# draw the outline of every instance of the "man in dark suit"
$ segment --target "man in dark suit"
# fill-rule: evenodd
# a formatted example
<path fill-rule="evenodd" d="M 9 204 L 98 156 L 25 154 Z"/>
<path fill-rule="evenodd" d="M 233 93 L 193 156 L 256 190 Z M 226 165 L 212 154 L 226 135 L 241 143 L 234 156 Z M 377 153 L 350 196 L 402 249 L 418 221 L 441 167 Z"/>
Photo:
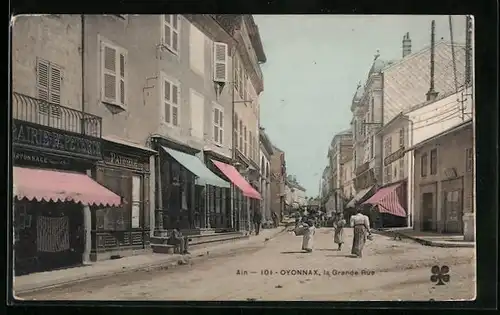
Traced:
<path fill-rule="evenodd" d="M 253 222 L 256 233 L 256 235 L 259 235 L 260 231 L 260 229 L 262 221 L 262 215 L 260 211 L 261 210 L 255 210 L 253 214 Z"/>

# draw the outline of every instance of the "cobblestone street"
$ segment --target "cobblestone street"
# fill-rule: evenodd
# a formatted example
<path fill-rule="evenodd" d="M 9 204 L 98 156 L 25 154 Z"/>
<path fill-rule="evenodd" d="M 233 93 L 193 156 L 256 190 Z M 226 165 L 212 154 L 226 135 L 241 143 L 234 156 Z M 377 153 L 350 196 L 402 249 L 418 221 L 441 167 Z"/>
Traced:
<path fill-rule="evenodd" d="M 323 228 L 317 230 L 315 241 L 315 251 L 311 253 L 300 253 L 301 238 L 289 233 L 283 234 L 262 245 L 249 245 L 246 251 L 231 256 L 211 258 L 166 270 L 135 272 L 105 279 L 74 284 L 63 287 L 45 290 L 18 296 L 23 299 L 50 300 L 252 300 L 429 300 L 469 300 L 475 297 L 475 264 L 473 248 L 448 248 L 426 247 L 410 241 L 394 240 L 385 236 L 374 235 L 374 240 L 366 243 L 363 259 L 350 258 L 350 243 L 352 239 L 352 229 L 346 229 L 346 245 L 340 252 L 334 249 L 331 229 Z M 450 281 L 444 285 L 437 285 L 431 282 L 431 268 L 435 265 L 449 265 Z M 296 270 L 316 270 L 317 274 L 296 275 Z M 352 270 L 359 275 L 351 275 Z"/>

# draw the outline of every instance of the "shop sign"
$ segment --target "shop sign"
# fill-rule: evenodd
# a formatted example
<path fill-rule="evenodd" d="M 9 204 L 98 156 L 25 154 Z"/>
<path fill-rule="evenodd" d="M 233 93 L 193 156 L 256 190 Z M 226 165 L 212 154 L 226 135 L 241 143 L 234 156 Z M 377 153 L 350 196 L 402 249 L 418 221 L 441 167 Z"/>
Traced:
<path fill-rule="evenodd" d="M 57 157 L 46 156 L 42 154 L 38 153 L 20 152 L 14 152 L 14 160 L 21 163 L 24 162 L 30 162 L 42 165 L 59 166 L 65 166 L 70 165 L 69 159 Z"/>
<path fill-rule="evenodd" d="M 405 153 L 405 148 L 403 145 L 402 147 L 388 156 L 384 158 L 384 166 L 387 166 L 400 159 L 404 157 Z"/>
<path fill-rule="evenodd" d="M 13 144 L 33 149 L 51 151 L 70 155 L 96 159 L 101 159 L 102 155 L 101 150 L 101 139 L 62 130 L 13 119 L 12 130 Z"/>
<path fill-rule="evenodd" d="M 123 167 L 137 169 L 147 169 L 149 168 L 145 165 L 150 165 L 147 163 L 142 162 L 137 158 L 126 155 L 120 154 L 116 152 L 108 151 L 104 151 L 103 160 L 108 164 Z"/>

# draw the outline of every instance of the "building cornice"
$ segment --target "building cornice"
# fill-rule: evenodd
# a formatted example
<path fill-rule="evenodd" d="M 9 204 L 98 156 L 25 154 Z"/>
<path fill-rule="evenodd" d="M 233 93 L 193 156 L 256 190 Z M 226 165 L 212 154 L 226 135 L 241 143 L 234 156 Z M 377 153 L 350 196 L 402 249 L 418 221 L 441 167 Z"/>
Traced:
<path fill-rule="evenodd" d="M 264 63 L 268 60 L 265 54 L 259 30 L 254 20 L 253 15 L 245 15 L 245 21 L 251 42 L 254 49 L 256 53 L 258 61 Z"/>
<path fill-rule="evenodd" d="M 229 51 L 237 46 L 237 42 L 233 36 L 234 30 L 229 26 L 225 27 L 221 24 L 221 20 L 216 18 L 218 15 L 202 14 L 185 14 L 184 17 L 201 31 L 208 37 L 213 41 L 222 42 L 228 44 Z M 224 16 L 222 20 L 226 21 L 231 20 L 231 17 Z M 231 24 L 228 22 L 224 22 L 224 24 Z"/>

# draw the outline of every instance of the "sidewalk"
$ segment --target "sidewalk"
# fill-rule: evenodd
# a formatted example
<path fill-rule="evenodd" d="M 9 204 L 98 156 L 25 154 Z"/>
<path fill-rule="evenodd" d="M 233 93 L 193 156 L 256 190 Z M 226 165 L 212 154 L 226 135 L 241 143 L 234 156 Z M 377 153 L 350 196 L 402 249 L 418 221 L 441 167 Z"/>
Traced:
<path fill-rule="evenodd" d="M 192 258 L 223 255 L 244 248 L 247 246 L 261 244 L 275 237 L 285 231 L 285 227 L 281 226 L 274 229 L 264 229 L 258 236 L 252 235 L 249 239 L 211 246 L 192 250 L 190 255 L 166 254 L 159 254 L 155 253 L 125 257 L 120 259 L 101 261 L 85 266 L 46 272 L 37 273 L 15 277 L 13 282 L 14 294 L 19 293 L 25 293 L 47 288 L 64 285 L 70 283 L 84 281 L 117 275 L 123 273 L 132 272 L 141 270 L 168 267 L 185 264 Z"/>
<path fill-rule="evenodd" d="M 449 234 L 442 234 L 434 232 L 428 232 L 416 231 L 412 229 L 405 228 L 401 229 L 395 228 L 396 229 L 376 230 L 372 230 L 372 233 L 379 234 L 391 237 L 399 237 L 409 239 L 419 243 L 423 245 L 428 246 L 448 248 L 474 248 L 476 242 L 464 241 L 463 235 Z"/>

